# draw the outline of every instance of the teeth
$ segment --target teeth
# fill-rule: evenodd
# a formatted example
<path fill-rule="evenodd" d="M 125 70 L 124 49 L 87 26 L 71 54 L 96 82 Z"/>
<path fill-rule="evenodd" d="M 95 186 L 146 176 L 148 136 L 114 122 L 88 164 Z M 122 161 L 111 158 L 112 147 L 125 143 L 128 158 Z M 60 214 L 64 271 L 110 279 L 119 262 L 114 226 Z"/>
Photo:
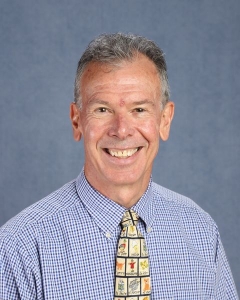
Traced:
<path fill-rule="evenodd" d="M 131 149 L 120 151 L 116 151 L 108 149 L 108 153 L 109 152 L 111 156 L 119 157 L 120 158 L 124 158 L 132 156 L 133 154 L 137 152 L 138 148 L 133 148 L 135 149 Z"/>

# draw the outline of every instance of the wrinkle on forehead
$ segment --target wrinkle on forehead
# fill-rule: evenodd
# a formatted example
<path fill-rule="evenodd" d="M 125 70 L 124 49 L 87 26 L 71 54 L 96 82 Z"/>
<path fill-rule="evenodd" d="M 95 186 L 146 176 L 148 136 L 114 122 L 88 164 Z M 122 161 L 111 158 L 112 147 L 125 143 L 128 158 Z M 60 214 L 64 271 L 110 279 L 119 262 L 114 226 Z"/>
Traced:
<path fill-rule="evenodd" d="M 135 59 L 134 59 L 130 61 L 126 60 L 120 61 L 117 65 L 115 64 L 106 63 L 98 62 L 89 62 L 81 77 L 85 77 L 86 80 L 92 80 L 96 78 L 96 72 L 97 72 L 99 76 L 99 73 L 107 74 L 112 72 L 111 77 L 114 78 L 114 73 L 120 70 L 125 70 L 129 68 L 130 67 L 135 65 L 135 63 L 141 64 L 141 68 L 138 68 L 138 73 L 136 76 L 132 77 L 132 80 L 136 80 L 137 83 L 139 75 L 150 76 L 156 75 L 159 78 L 158 70 L 154 64 L 149 58 L 142 54 L 138 54 Z M 148 61 L 148 67 L 146 69 L 146 61 Z M 123 85 L 124 81 L 124 78 L 122 78 L 121 82 Z M 150 68 L 149 65 L 150 65 L 152 66 Z M 131 82 L 134 83 L 134 81 Z"/>
<path fill-rule="evenodd" d="M 125 96 L 136 93 L 141 93 L 143 98 L 149 97 L 145 94 L 151 92 L 154 98 L 159 95 L 161 90 L 161 82 L 156 68 L 154 64 L 144 56 L 139 55 L 137 59 L 130 62 L 126 61 L 117 67 L 105 63 L 93 62 L 89 63 L 82 75 L 80 82 L 82 96 L 88 97 L 88 101 L 94 98 L 101 98 L 101 94 L 111 94 L 119 96 L 118 104 L 122 106 L 127 103 L 123 102 L 126 101 Z"/>

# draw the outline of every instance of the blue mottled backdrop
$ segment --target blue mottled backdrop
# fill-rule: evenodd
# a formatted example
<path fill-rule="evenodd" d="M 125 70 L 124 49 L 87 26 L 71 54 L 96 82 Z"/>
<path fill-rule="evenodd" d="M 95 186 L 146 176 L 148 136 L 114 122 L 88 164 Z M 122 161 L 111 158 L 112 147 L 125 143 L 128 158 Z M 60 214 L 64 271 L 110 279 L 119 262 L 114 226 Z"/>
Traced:
<path fill-rule="evenodd" d="M 224 246 L 230 263 L 238 290 L 240 293 L 240 260 L 239 256 L 240 240 L 240 206 L 239 202 L 240 190 L 240 37 L 240 2 L 236 0 L 204 0 L 200 1 L 184 0 L 149 0 L 124 0 L 120 1 L 110 0 L 43 0 L 39 1 L 25 0 L 0 0 L 0 179 L 0 225 L 23 209 L 77 176 L 83 165 L 84 156 L 82 143 L 75 143 L 72 138 L 69 116 L 69 104 L 73 98 L 73 83 L 78 59 L 90 40 L 102 32 L 131 32 L 146 36 L 156 41 L 165 52 L 168 65 L 172 99 L 176 105 L 176 112 L 169 142 L 161 144 L 153 174 L 154 180 L 160 184 L 190 197 L 213 216 L 219 227 Z"/>

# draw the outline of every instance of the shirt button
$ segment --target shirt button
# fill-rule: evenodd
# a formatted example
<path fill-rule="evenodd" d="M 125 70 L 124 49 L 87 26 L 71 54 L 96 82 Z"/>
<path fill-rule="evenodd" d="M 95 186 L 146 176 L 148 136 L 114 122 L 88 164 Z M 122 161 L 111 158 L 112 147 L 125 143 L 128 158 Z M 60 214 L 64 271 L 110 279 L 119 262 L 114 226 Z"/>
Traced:
<path fill-rule="evenodd" d="M 106 235 L 107 238 L 111 238 L 111 233 L 107 232 Z"/>
<path fill-rule="evenodd" d="M 147 231 L 149 234 L 152 230 L 152 228 L 150 227 L 149 228 L 148 226 Z"/>

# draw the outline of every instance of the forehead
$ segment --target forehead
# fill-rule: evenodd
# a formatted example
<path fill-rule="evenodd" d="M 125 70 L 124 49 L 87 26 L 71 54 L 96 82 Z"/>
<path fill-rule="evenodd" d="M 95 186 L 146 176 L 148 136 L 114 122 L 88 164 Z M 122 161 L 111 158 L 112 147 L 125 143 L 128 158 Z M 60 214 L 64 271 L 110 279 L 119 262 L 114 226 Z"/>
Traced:
<path fill-rule="evenodd" d="M 160 78 L 156 67 L 154 63 L 144 55 L 140 54 L 134 58 L 130 61 L 125 60 L 118 63 L 110 64 L 106 63 L 94 62 L 90 62 L 86 67 L 80 79 L 81 93 L 83 97 L 85 93 L 86 94 L 90 94 L 95 91 L 111 90 L 117 93 L 119 89 L 120 90 L 133 90 L 137 89 L 144 90 L 160 90 Z"/>

